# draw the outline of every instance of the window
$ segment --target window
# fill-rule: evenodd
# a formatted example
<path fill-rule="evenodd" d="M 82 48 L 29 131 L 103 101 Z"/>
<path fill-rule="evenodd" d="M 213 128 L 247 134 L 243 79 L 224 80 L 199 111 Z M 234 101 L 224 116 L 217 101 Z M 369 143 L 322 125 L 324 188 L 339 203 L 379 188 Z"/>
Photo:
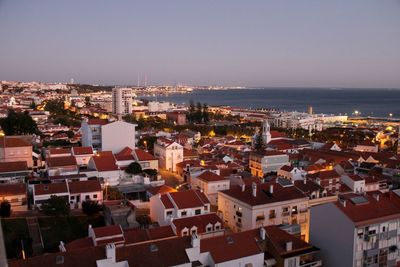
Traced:
<path fill-rule="evenodd" d="M 93 197 L 95 199 L 97 199 L 97 194 L 94 194 Z"/>
<path fill-rule="evenodd" d="M 182 232 L 182 236 L 187 236 L 188 234 L 188 230 L 183 230 Z"/>
<path fill-rule="evenodd" d="M 167 211 L 166 214 L 168 216 L 172 216 L 173 211 Z"/>
<path fill-rule="evenodd" d="M 181 214 L 181 216 L 186 216 L 187 214 L 187 212 L 186 211 L 182 211 Z"/>
<path fill-rule="evenodd" d="M 215 229 L 216 231 L 220 230 L 220 225 L 215 225 Z"/>
<path fill-rule="evenodd" d="M 208 210 L 208 206 L 206 204 L 204 207 L 205 212 L 206 211 Z"/>
<path fill-rule="evenodd" d="M 73 200 L 75 199 L 75 196 L 72 196 L 70 197 L 72 201 Z"/>
<path fill-rule="evenodd" d="M 191 233 L 192 235 L 197 233 L 197 229 L 192 229 Z"/>
<path fill-rule="evenodd" d="M 88 196 L 87 194 L 85 197 L 85 200 L 89 200 L 90 198 L 89 194 Z"/>
<path fill-rule="evenodd" d="M 206 232 L 211 232 L 212 230 L 212 226 L 208 226 L 206 229 Z"/>
<path fill-rule="evenodd" d="M 195 211 L 195 215 L 200 215 L 201 213 L 201 209 L 196 209 Z"/>
<path fill-rule="evenodd" d="M 269 213 L 269 218 L 272 219 L 276 218 L 276 215 L 275 210 L 270 210 Z"/>

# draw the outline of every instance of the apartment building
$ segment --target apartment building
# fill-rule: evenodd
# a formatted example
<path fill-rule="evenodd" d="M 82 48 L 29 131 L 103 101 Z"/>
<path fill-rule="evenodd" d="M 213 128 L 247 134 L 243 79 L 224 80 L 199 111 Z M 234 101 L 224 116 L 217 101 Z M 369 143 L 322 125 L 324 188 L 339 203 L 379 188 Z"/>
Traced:
<path fill-rule="evenodd" d="M 102 140 L 101 136 L 102 130 L 102 126 L 107 124 L 108 122 L 107 120 L 97 119 L 89 119 L 87 120 L 83 120 L 81 124 L 81 128 L 82 136 L 81 140 L 82 146 L 87 147 L 93 147 L 93 149 L 97 150 L 101 149 L 101 144 Z"/>
<path fill-rule="evenodd" d="M 272 172 L 276 172 L 282 167 L 286 165 L 290 165 L 289 158 L 287 154 L 277 151 L 264 151 L 260 152 L 250 152 L 249 163 L 251 174 L 258 177 L 262 177 L 267 174 Z"/>
<path fill-rule="evenodd" d="M 312 243 L 318 246 L 321 250 L 322 260 L 326 266 L 352 266 L 356 267 L 377 266 L 395 266 L 400 260 L 399 252 L 400 240 L 399 230 L 400 228 L 400 219 L 399 196 L 394 193 L 390 197 L 378 192 L 360 195 L 354 194 L 349 194 L 345 197 L 334 203 L 329 203 L 312 207 L 311 212 L 310 238 Z"/>
<path fill-rule="evenodd" d="M 252 183 L 252 186 L 241 185 L 243 186 L 235 186 L 228 190 L 218 192 L 218 211 L 222 217 L 226 225 L 235 232 L 243 231 L 269 225 L 290 224 L 299 224 L 301 228 L 301 235 L 304 240 L 308 240 L 309 234 L 309 198 L 291 183 L 287 183 L 285 178 L 279 180 L 267 183 L 261 184 Z"/>
<path fill-rule="evenodd" d="M 190 183 L 192 188 L 201 190 L 207 197 L 210 201 L 211 205 L 217 206 L 218 191 L 225 190 L 229 189 L 230 185 L 230 179 L 227 179 L 213 172 L 206 170 L 208 171 L 203 171 L 200 175 L 196 176 L 190 176 Z"/>
<path fill-rule="evenodd" d="M 113 114 L 121 117 L 125 115 L 133 113 L 132 112 L 132 89 L 130 88 L 113 88 L 112 91 L 112 112 Z"/>

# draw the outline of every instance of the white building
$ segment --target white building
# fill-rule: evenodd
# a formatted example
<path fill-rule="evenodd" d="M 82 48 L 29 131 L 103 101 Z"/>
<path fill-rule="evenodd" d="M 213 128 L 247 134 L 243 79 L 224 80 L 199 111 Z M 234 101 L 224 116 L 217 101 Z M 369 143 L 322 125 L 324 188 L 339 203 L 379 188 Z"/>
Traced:
<path fill-rule="evenodd" d="M 72 155 L 75 156 L 78 166 L 87 166 L 88 163 L 90 159 L 94 154 L 93 148 L 91 147 L 72 147 Z"/>
<path fill-rule="evenodd" d="M 117 121 L 101 126 L 101 141 L 102 147 L 101 145 L 103 151 L 111 151 L 114 153 L 118 153 L 126 147 L 128 147 L 134 150 L 136 145 L 136 132 L 135 128 L 137 125 L 129 123 L 122 121 Z"/>
<path fill-rule="evenodd" d="M 112 91 L 112 113 L 117 116 L 121 117 L 125 115 L 133 113 L 132 112 L 132 89 L 130 88 L 113 88 Z"/>
<path fill-rule="evenodd" d="M 325 266 L 352 266 L 356 267 L 369 266 L 395 266 L 400 260 L 399 252 L 400 240 L 399 230 L 400 226 L 400 218 L 399 197 L 395 193 L 391 192 L 391 196 L 388 197 L 381 193 L 377 193 L 362 195 L 356 195 L 352 194 L 348 197 L 337 202 L 311 207 L 311 216 L 310 235 L 311 241 L 321 249 L 321 255 Z"/>
<path fill-rule="evenodd" d="M 225 190 L 229 189 L 230 185 L 230 179 L 226 179 L 219 175 L 207 170 L 208 171 L 203 171 L 200 175 L 196 176 L 190 176 L 190 183 L 192 188 L 201 190 L 207 197 L 210 201 L 211 205 L 217 206 L 218 191 Z"/>
<path fill-rule="evenodd" d="M 205 194 L 197 190 L 187 190 L 189 191 L 171 192 L 162 195 L 158 194 L 154 196 L 150 197 L 150 216 L 153 221 L 157 221 L 161 226 L 170 224 L 174 218 L 178 218 L 187 217 L 204 214 L 210 212 L 210 203 Z"/>
<path fill-rule="evenodd" d="M 301 235 L 304 240 L 308 240 L 309 230 L 309 219 L 308 202 L 309 198 L 292 184 L 281 185 L 280 183 L 272 182 L 257 185 L 255 182 L 250 186 L 243 185 L 241 186 L 235 186 L 228 190 L 218 192 L 218 211 L 221 215 L 226 225 L 231 228 L 234 232 L 239 232 L 269 225 L 290 224 L 299 224 L 301 227 Z"/>
<path fill-rule="evenodd" d="M 177 169 L 176 164 L 183 161 L 183 146 L 176 142 L 172 140 L 166 138 L 160 137 L 154 145 L 154 155 L 159 161 L 159 167 L 167 170 L 175 172 Z"/>
<path fill-rule="evenodd" d="M 172 109 L 172 105 L 168 102 L 164 102 L 150 101 L 148 104 L 148 111 L 151 112 L 164 112 L 168 111 Z"/>
<path fill-rule="evenodd" d="M 292 181 L 304 180 L 306 176 L 307 172 L 299 168 L 289 165 L 284 165 L 278 170 L 277 174 L 279 177 L 283 177 Z"/>
<path fill-rule="evenodd" d="M 120 180 L 120 170 L 117 164 L 117 162 L 112 152 L 110 151 L 103 151 L 98 153 L 90 159 L 88 165 L 88 169 L 95 170 L 95 173 L 98 178 L 102 178 L 107 183 L 111 186 L 115 186 L 119 184 Z"/>

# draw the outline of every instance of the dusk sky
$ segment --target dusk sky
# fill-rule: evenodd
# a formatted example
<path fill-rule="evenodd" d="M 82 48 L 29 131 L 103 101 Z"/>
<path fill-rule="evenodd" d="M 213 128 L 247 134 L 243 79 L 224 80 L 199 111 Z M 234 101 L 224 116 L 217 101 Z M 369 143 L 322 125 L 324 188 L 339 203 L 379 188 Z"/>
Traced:
<path fill-rule="evenodd" d="M 358 87 L 400 88 L 400 0 L 337 0 L 331 1 L 315 0 L 293 1 L 276 0 L 244 1 L 227 0 L 191 1 L 159 0 L 131 1 L 70 0 L 66 1 L 43 0 L 0 0 L 0 80 L 64 82 L 74 78 L 77 83 L 112 84 L 136 84 L 138 72 L 142 78 L 146 72 L 150 84 L 171 84 L 175 82 L 197 85 L 271 86 Z"/>

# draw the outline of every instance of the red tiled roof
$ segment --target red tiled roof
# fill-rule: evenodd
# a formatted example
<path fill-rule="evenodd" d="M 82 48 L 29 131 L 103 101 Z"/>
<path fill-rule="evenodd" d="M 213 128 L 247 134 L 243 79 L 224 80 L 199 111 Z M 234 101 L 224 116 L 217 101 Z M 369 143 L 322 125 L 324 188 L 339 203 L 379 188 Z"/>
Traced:
<path fill-rule="evenodd" d="M 184 228 L 186 228 L 190 230 L 194 226 L 198 227 L 197 228 L 197 232 L 201 234 L 206 232 L 206 228 L 210 223 L 214 226 L 217 222 L 219 222 L 222 229 L 223 221 L 214 213 L 209 213 L 207 214 L 199 215 L 195 216 L 179 218 L 173 220 L 172 223 L 176 228 L 176 232 L 178 236 Z"/>
<path fill-rule="evenodd" d="M 161 195 L 160 199 L 163 204 L 166 210 L 167 209 L 173 209 L 174 207 L 173 203 L 172 203 L 167 194 L 163 194 L 165 195 Z"/>
<path fill-rule="evenodd" d="M 0 173 L 15 172 L 20 172 L 27 171 L 28 169 L 27 162 L 25 161 L 16 161 L 14 162 L 0 162 Z"/>
<path fill-rule="evenodd" d="M 22 147 L 31 146 L 33 145 L 27 142 L 23 139 L 18 137 L 8 136 L 4 136 L 6 137 L 0 137 L 0 147 L 4 148 L 5 147 Z"/>
<path fill-rule="evenodd" d="M 92 247 L 94 246 L 93 241 L 91 237 L 85 237 L 87 238 L 83 238 L 77 239 L 66 244 L 65 246 L 67 251 L 75 250 L 79 249 Z"/>
<path fill-rule="evenodd" d="M 128 244 L 133 244 L 150 241 L 151 240 L 170 238 L 176 237 L 170 225 L 165 226 L 146 229 L 128 229 L 124 231 L 125 243 Z"/>
<path fill-rule="evenodd" d="M 95 238 L 100 238 L 114 236 L 119 235 L 123 235 L 122 229 L 121 229 L 120 225 L 109 225 L 111 226 L 106 226 L 93 228 L 93 233 L 94 231 Z"/>
<path fill-rule="evenodd" d="M 94 153 L 92 147 L 72 147 L 73 153 L 75 155 L 90 155 Z"/>
<path fill-rule="evenodd" d="M 350 196 L 345 200 L 346 204 L 345 206 L 341 203 L 339 201 L 333 204 L 338 208 L 351 220 L 357 225 L 369 224 L 391 220 L 396 218 L 400 218 L 400 208 L 398 207 L 389 199 L 379 192 L 375 192 L 372 194 L 380 196 L 378 201 L 375 197 L 368 194 L 362 196 L 368 202 L 359 204 L 353 203 L 352 198 L 354 196 Z"/>
<path fill-rule="evenodd" d="M 153 155 L 148 152 L 145 151 L 141 149 L 135 149 L 135 153 L 137 157 L 138 161 L 143 161 L 156 160 L 156 159 Z"/>
<path fill-rule="evenodd" d="M 55 194 L 68 193 L 68 189 L 66 183 L 51 183 L 49 184 L 38 184 L 34 185 L 34 195 L 51 195 Z"/>
<path fill-rule="evenodd" d="M 151 187 L 147 189 L 147 193 L 148 192 L 152 195 L 161 194 L 161 195 L 172 192 L 176 192 L 177 190 L 169 186 L 165 185 L 160 185 L 162 186 Z"/>
<path fill-rule="evenodd" d="M 97 171 L 114 171 L 118 170 L 118 166 L 117 166 L 115 157 L 114 156 L 111 151 L 103 151 L 101 152 L 100 152 L 94 156 L 92 158 L 95 164 Z"/>
<path fill-rule="evenodd" d="M 224 177 L 221 176 L 214 173 L 210 171 L 206 171 L 199 176 L 197 178 L 204 181 L 209 182 L 221 181 L 225 180 Z"/>
<path fill-rule="evenodd" d="M 99 181 L 95 180 L 88 180 L 86 181 L 78 181 L 70 182 L 68 183 L 69 191 L 71 194 L 86 193 L 93 192 L 97 192 L 102 191 L 102 189 Z"/>
<path fill-rule="evenodd" d="M 63 156 L 61 157 L 51 157 L 46 159 L 47 166 L 51 168 L 54 167 L 72 166 L 76 166 L 77 165 L 76 158 L 73 156 Z"/>
<path fill-rule="evenodd" d="M 89 125 L 104 125 L 108 124 L 108 121 L 107 120 L 97 119 L 89 119 L 88 122 Z"/>
<path fill-rule="evenodd" d="M 281 167 L 280 170 L 288 172 L 290 172 L 295 168 L 293 166 L 289 165 L 285 165 Z"/>
<path fill-rule="evenodd" d="M 132 160 L 134 160 L 134 158 L 132 154 L 133 150 L 131 148 L 127 147 L 126 147 L 119 152 L 114 155 L 117 161 Z"/>
<path fill-rule="evenodd" d="M 17 183 L 15 184 L 1 184 L 0 187 L 0 196 L 11 196 L 22 195 L 26 195 L 27 191 L 27 189 L 26 184 L 22 183 Z"/>
<path fill-rule="evenodd" d="M 307 196 L 294 186 L 290 186 L 284 187 L 278 183 L 272 182 L 257 185 L 256 197 L 254 197 L 252 193 L 252 186 L 246 186 L 244 192 L 240 186 L 234 186 L 228 190 L 219 191 L 223 194 L 225 194 L 245 203 L 249 204 L 250 206 L 254 206 L 290 200 L 307 198 Z M 273 187 L 273 192 L 271 195 L 269 192 L 271 184 Z"/>
<path fill-rule="evenodd" d="M 49 154 L 52 155 L 69 154 L 71 154 L 71 150 L 68 148 L 52 148 L 48 149 Z"/>
<path fill-rule="evenodd" d="M 189 191 L 184 191 L 169 193 L 168 194 L 179 209 L 193 208 L 198 207 L 202 207 L 206 204 L 210 203 L 207 197 L 202 192 L 195 190 L 187 190 Z"/>

